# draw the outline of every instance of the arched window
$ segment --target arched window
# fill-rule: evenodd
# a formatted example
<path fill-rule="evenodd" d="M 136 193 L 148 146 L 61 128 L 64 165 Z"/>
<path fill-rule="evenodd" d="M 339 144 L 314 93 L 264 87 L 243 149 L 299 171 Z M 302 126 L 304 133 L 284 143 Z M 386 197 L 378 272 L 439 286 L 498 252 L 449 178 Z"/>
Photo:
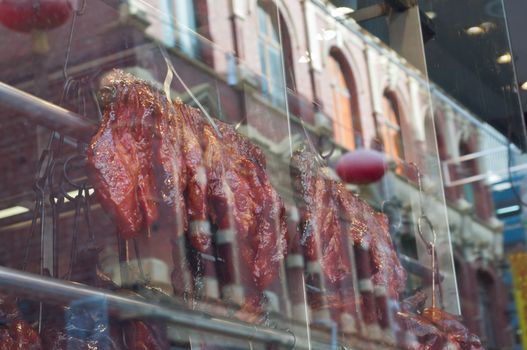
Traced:
<path fill-rule="evenodd" d="M 262 93 L 271 100 L 272 103 L 280 107 L 285 107 L 285 96 L 286 88 L 292 89 L 294 85 L 294 76 L 291 53 L 290 37 L 286 28 L 283 18 L 272 1 L 258 1 L 258 35 L 259 57 L 262 75 L 261 84 Z M 285 69 L 281 64 L 285 63 Z"/>
<path fill-rule="evenodd" d="M 402 137 L 400 118 L 400 111 L 395 97 L 391 93 L 387 92 L 383 96 L 383 112 L 384 120 L 381 126 L 381 131 L 384 144 L 384 151 L 396 161 L 404 159 L 404 149 Z"/>
<path fill-rule="evenodd" d="M 356 106 L 354 106 L 352 77 L 350 68 L 341 63 L 343 59 L 339 57 L 337 52 L 332 52 L 328 59 L 327 69 L 329 73 L 327 77 L 330 83 L 330 87 L 332 96 L 332 112 L 333 126 L 335 141 L 348 149 L 353 149 L 363 146 L 362 133 L 360 119 L 356 112 Z"/>

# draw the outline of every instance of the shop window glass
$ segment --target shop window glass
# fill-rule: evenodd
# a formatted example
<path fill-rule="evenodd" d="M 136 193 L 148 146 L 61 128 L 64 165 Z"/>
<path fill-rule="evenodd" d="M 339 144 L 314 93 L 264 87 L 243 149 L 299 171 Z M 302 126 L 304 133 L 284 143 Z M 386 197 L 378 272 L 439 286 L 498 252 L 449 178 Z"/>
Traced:
<path fill-rule="evenodd" d="M 351 185 L 339 180 L 331 169 L 341 158 L 341 148 L 377 147 L 384 140 L 393 158 L 403 158 L 400 123 L 406 130 L 423 130 L 422 118 L 405 118 L 403 102 L 424 107 L 430 89 L 404 60 L 347 21 L 335 19 L 328 2 L 272 1 L 233 1 L 229 8 L 210 0 L 87 0 L 85 12 L 70 10 L 68 20 L 51 32 L 18 33 L 0 24 L 0 54 L 2 78 L 0 84 L 0 129 L 3 159 L 0 186 L 0 313 L 12 313 L 17 319 L 2 320 L 3 335 L 22 324 L 21 338 L 58 346 L 103 348 L 111 343 L 120 348 L 176 349 L 323 348 L 401 348 L 422 346 L 437 333 L 433 319 L 426 320 L 427 339 L 421 340 L 399 328 L 401 316 L 423 321 L 424 290 L 430 307 L 432 274 L 427 233 L 436 233 L 438 306 L 457 315 L 459 303 L 452 266 L 452 242 L 467 242 L 457 236 L 463 227 L 486 230 L 488 225 L 472 225 L 473 217 L 465 214 L 463 225 L 453 219 L 452 241 L 439 168 L 421 167 L 426 191 L 401 176 L 392 176 L 372 157 L 375 174 L 360 176 L 373 185 Z M 388 77 L 401 88 L 387 97 L 383 113 L 382 94 L 374 85 Z M 439 165 L 434 149 L 421 147 L 405 155 L 423 165 L 429 156 Z M 481 247 L 495 248 L 483 232 L 467 256 L 478 256 Z M 48 35 L 50 52 L 34 53 L 34 41 Z M 420 239 L 416 227 L 430 217 L 430 229 Z M 375 120 L 371 113 L 371 91 L 377 91 L 375 108 L 382 116 Z M 402 301 L 415 296 L 420 306 L 407 311 Z M 335 137 L 326 134 L 328 123 L 335 123 Z M 369 166 L 354 162 L 360 172 L 369 173 Z M 430 140 L 434 140 L 433 126 L 424 125 Z M 416 143 L 410 132 L 404 146 Z"/>

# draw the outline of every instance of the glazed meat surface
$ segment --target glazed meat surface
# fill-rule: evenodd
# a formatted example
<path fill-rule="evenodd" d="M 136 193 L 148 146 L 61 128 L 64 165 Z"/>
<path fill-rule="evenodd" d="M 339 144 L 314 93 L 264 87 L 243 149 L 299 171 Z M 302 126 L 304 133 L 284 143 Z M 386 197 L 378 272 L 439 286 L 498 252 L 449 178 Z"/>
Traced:
<path fill-rule="evenodd" d="M 182 235 L 189 229 L 189 223 L 206 221 L 206 184 L 198 134 L 200 122 L 196 111 L 181 104 L 174 105 L 167 100 L 164 94 L 152 88 L 149 84 L 130 75 L 119 71 L 115 71 L 105 79 L 103 92 L 110 95 L 104 109 L 103 120 L 97 134 L 93 137 L 88 150 L 88 159 L 92 177 L 100 202 L 114 217 L 119 234 L 124 238 L 133 238 L 149 229 L 158 218 L 159 205 L 163 202 L 170 210 L 170 214 L 176 235 Z M 205 238 L 198 231 L 191 240 L 196 249 L 204 252 L 210 244 L 210 235 L 205 233 Z"/>
<path fill-rule="evenodd" d="M 40 337 L 37 331 L 32 328 L 30 324 L 23 319 L 19 311 L 14 298 L 4 295 L 0 295 L 0 350 L 39 350 L 43 349 Z"/>
<path fill-rule="evenodd" d="M 178 118 L 178 127 L 180 128 L 182 137 L 182 150 L 185 161 L 186 173 L 186 195 L 188 220 L 191 223 L 189 229 L 190 243 L 197 249 L 202 252 L 208 252 L 212 245 L 210 230 L 208 223 L 207 188 L 208 184 L 201 143 L 201 138 L 203 131 L 203 121 L 198 111 L 187 106 L 181 103 L 174 104 Z"/>
<path fill-rule="evenodd" d="M 231 126 L 218 121 L 220 136 L 208 123 L 204 127 L 204 161 L 206 165 L 208 182 L 208 197 L 211 208 L 211 221 L 223 230 L 232 229 L 236 232 L 238 245 L 243 265 L 249 267 L 252 281 L 262 290 L 272 282 L 277 276 L 280 264 L 284 257 L 286 249 L 286 230 L 285 209 L 282 201 L 271 184 L 264 170 L 265 160 L 260 150 L 238 134 Z"/>
<path fill-rule="evenodd" d="M 301 241 L 307 261 L 319 262 L 324 275 L 327 280 L 326 287 L 331 288 L 331 284 L 348 280 L 352 268 L 358 272 L 358 279 L 369 278 L 374 286 L 386 290 L 386 296 L 394 300 L 398 300 L 399 293 L 403 290 L 406 279 L 406 273 L 398 258 L 389 233 L 387 218 L 383 214 L 376 212 L 366 203 L 348 191 L 340 181 L 333 180 L 323 167 L 316 162 L 316 156 L 303 148 L 294 153 L 291 163 L 292 182 L 300 212 Z M 414 297 L 403 302 L 402 309 L 395 317 L 401 328 L 411 333 L 415 338 L 415 343 L 406 345 L 407 349 L 424 350 L 440 350 L 454 348 L 465 350 L 481 349 L 481 343 L 456 317 L 438 309 L 426 309 L 420 313 L 426 299 L 424 293 L 418 293 Z M 328 307 L 339 307 L 338 303 L 349 304 L 355 302 L 353 293 L 343 293 L 342 289 L 351 289 L 355 287 L 340 283 L 340 295 L 331 295 L 327 297 Z M 363 320 L 367 321 L 372 310 L 364 307 L 366 300 L 362 295 L 358 301 L 362 304 Z M 352 258 L 347 247 L 351 245 L 355 247 L 355 254 Z M 361 248 L 368 251 L 361 253 Z M 363 261 L 365 256 L 370 261 Z M 349 260 L 355 264 L 351 267 Z"/>
<path fill-rule="evenodd" d="M 339 203 L 334 195 L 337 191 L 333 180 L 324 174 L 324 170 L 316 163 L 316 155 L 303 150 L 294 153 L 291 164 L 291 171 L 293 187 L 297 196 L 297 203 L 299 207 L 301 219 L 301 240 L 304 247 L 304 252 L 308 261 L 319 261 L 326 276 L 330 282 L 335 283 L 341 280 L 351 273 L 350 259 L 346 251 L 346 246 L 342 232 Z"/>
<path fill-rule="evenodd" d="M 482 349 L 482 345 L 478 337 L 470 332 L 462 323 L 459 318 L 446 312 L 446 311 L 436 308 L 425 308 L 422 315 L 427 318 L 431 322 L 439 329 L 447 334 L 448 338 L 451 342 L 457 343 L 464 350 L 469 350 Z"/>
<path fill-rule="evenodd" d="M 97 194 L 104 208 L 108 210 L 115 219 L 119 233 L 124 238 L 133 238 L 140 232 L 146 230 L 157 218 L 156 192 L 152 164 L 153 155 L 152 148 L 154 121 L 160 119 L 162 104 L 157 94 L 145 84 L 121 73 L 116 73 L 109 77 L 107 82 L 111 91 L 112 101 L 106 105 L 101 125 L 97 133 L 93 138 L 88 149 L 88 162 L 92 170 L 93 181 L 97 190 Z"/>
<path fill-rule="evenodd" d="M 396 318 L 403 328 L 412 334 L 417 339 L 417 344 L 407 347 L 411 349 L 426 350 L 439 350 L 448 349 L 471 350 L 479 350 L 483 349 L 481 342 L 477 336 L 473 334 L 454 316 L 442 310 L 436 309 L 425 309 L 421 315 L 404 311 L 397 313 Z"/>
<path fill-rule="evenodd" d="M 427 297 L 423 292 L 418 292 L 413 296 L 406 299 L 401 303 L 401 309 L 396 315 L 396 319 L 402 328 L 407 331 L 415 337 L 417 342 L 415 345 L 407 344 L 407 348 L 411 349 L 426 350 L 460 349 L 461 350 L 479 350 L 484 349 L 478 337 L 470 332 L 462 323 L 459 318 L 443 310 L 436 308 L 423 308 Z"/>
<path fill-rule="evenodd" d="M 187 229 L 188 225 L 186 213 L 186 204 L 184 193 L 187 183 L 186 167 L 182 149 L 183 136 L 182 135 L 182 129 L 178 127 L 178 116 L 170 103 L 166 100 L 162 99 L 160 103 L 161 109 L 161 114 L 154 126 L 154 131 L 156 136 L 153 141 L 154 155 L 154 161 L 151 165 L 155 170 L 160 197 L 160 201 L 168 208 L 167 216 L 169 217 L 170 223 L 174 228 L 176 236 L 183 235 Z"/>
<path fill-rule="evenodd" d="M 406 344 L 406 348 L 414 350 L 442 350 L 446 348 L 448 339 L 446 335 L 436 327 L 427 319 L 420 315 L 404 312 L 399 312 L 396 316 L 397 321 L 401 324 L 402 328 L 411 333 L 415 338 L 415 344 Z"/>
<path fill-rule="evenodd" d="M 202 151 L 200 140 L 202 129 L 202 122 L 201 117 L 197 111 L 182 104 L 178 103 L 164 106 L 160 118 L 156 120 L 154 144 L 155 156 L 153 165 L 159 178 L 157 182 L 160 190 L 161 198 L 165 205 L 171 209 L 169 213 L 173 220 L 172 224 L 176 229 L 176 234 L 181 235 L 187 233 L 194 248 L 202 252 L 207 251 L 211 244 L 210 233 L 202 231 L 207 221 L 207 200 L 206 196 L 207 184 L 204 165 L 202 163 Z M 166 104 L 167 100 L 163 97 L 162 102 Z"/>
<path fill-rule="evenodd" d="M 169 345 L 166 336 L 164 328 L 157 324 L 144 322 L 142 321 L 135 320 L 122 323 L 124 337 L 123 337 L 127 350 L 162 350 L 169 349 Z"/>
<path fill-rule="evenodd" d="M 388 295 L 396 300 L 399 292 L 404 288 L 406 273 L 398 258 L 388 231 L 387 220 L 383 214 L 375 212 L 370 206 L 347 190 L 341 182 L 330 178 L 323 167 L 316 163 L 316 156 L 312 153 L 304 149 L 294 152 L 291 163 L 291 171 L 293 187 L 297 195 L 296 200 L 301 212 L 302 241 L 304 245 L 304 250 L 308 260 L 319 260 L 326 278 L 333 283 L 347 278 L 351 272 L 350 257 L 348 251 L 348 245 L 369 247 L 373 272 L 372 281 L 377 286 L 386 287 Z"/>
<path fill-rule="evenodd" d="M 196 110 L 179 102 L 173 103 L 145 82 L 115 70 L 106 80 L 107 89 L 112 92 L 105 105 L 102 124 L 91 142 L 88 152 L 88 163 L 93 183 L 102 206 L 114 217 L 121 238 L 132 238 L 146 231 L 159 217 L 170 222 L 174 229 L 174 260 L 182 259 L 182 241 L 176 238 L 184 236 L 198 253 L 213 255 L 212 245 L 211 224 L 221 230 L 235 230 L 241 264 L 248 272 L 244 278 L 262 290 L 275 280 L 286 251 L 286 225 L 284 205 L 265 172 L 265 160 L 261 150 L 239 134 L 229 125 L 216 121 L 217 129 Z M 168 207 L 168 215 L 163 214 Z"/>

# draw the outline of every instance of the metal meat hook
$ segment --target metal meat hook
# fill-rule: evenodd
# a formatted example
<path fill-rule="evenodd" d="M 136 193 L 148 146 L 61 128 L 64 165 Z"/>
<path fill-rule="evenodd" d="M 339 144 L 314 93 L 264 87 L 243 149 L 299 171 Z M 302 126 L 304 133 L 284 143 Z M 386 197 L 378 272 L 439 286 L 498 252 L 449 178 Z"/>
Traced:
<path fill-rule="evenodd" d="M 432 285 L 432 308 L 436 308 L 436 288 L 437 262 L 437 258 L 435 249 L 437 237 L 433 224 L 424 211 L 423 190 L 421 174 L 420 170 L 415 163 L 411 162 L 410 165 L 414 167 L 417 173 L 419 194 L 420 215 L 417 222 L 418 235 L 425 245 L 427 249 L 428 253 L 431 257 L 432 263 L 431 261 L 432 279 L 431 283 Z M 425 237 L 423 228 L 423 224 L 426 224 L 431 232 L 431 240 L 429 240 Z"/>
<path fill-rule="evenodd" d="M 77 197 L 73 197 L 69 195 L 67 191 L 65 190 L 63 185 L 66 183 L 73 187 L 76 190 L 81 190 L 87 186 L 85 182 L 78 184 L 72 179 L 68 173 L 69 169 L 73 166 L 74 162 L 78 161 L 85 162 L 85 156 L 81 155 L 73 155 L 68 158 L 64 163 L 62 177 L 65 181 L 61 182 L 60 187 L 63 195 L 70 201 L 74 201 Z"/>
<path fill-rule="evenodd" d="M 418 229 L 418 233 L 421 239 L 425 244 L 430 255 L 434 254 L 434 252 L 433 252 L 437 238 L 435 230 L 432 223 L 426 215 L 421 215 L 418 220 L 417 225 Z M 432 239 L 428 241 L 423 233 L 423 222 L 427 225 L 430 230 L 432 235 Z"/>
<path fill-rule="evenodd" d="M 33 187 L 35 194 L 35 205 L 30 229 L 30 233 L 26 243 L 24 258 L 22 265 L 22 272 L 27 269 L 29 258 L 30 245 L 37 231 L 37 222 L 40 217 L 40 236 L 42 242 L 42 238 L 44 229 L 45 205 L 44 206 L 45 187 L 53 166 L 53 162 L 54 154 L 52 150 L 53 142 L 56 133 L 53 131 L 48 142 L 46 147 L 42 152 L 39 159 Z M 43 274 L 42 250 L 41 252 L 41 260 L 40 273 Z"/>
<path fill-rule="evenodd" d="M 419 168 L 416 163 L 412 162 L 411 161 L 410 165 L 415 168 L 417 175 L 419 195 L 419 203 L 420 215 L 417 223 L 418 233 L 420 238 L 429 250 L 431 246 L 435 246 L 437 236 L 436 235 L 434 227 L 432 223 L 424 211 L 424 205 L 423 194 L 424 192 L 422 184 L 422 176 Z M 423 232 L 423 222 L 428 226 L 431 231 L 432 236 L 432 240 L 427 240 Z"/>
<path fill-rule="evenodd" d="M 171 101 L 170 92 L 170 86 L 173 76 L 175 76 L 183 87 L 199 108 L 213 128 L 218 136 L 222 139 L 222 134 L 214 120 L 207 111 L 201 103 L 195 96 L 178 73 L 170 60 L 166 51 L 163 47 L 160 47 L 160 50 L 163 57 L 167 66 L 167 75 L 165 79 L 164 86 L 165 93 L 168 100 Z"/>
<path fill-rule="evenodd" d="M 80 0 L 75 3 L 73 15 L 69 33 L 67 46 L 65 56 L 65 60 L 63 68 L 63 76 L 66 81 L 70 80 L 67 71 L 69 64 L 71 49 L 77 17 L 83 15 L 86 9 L 87 5 L 87 0 Z"/>

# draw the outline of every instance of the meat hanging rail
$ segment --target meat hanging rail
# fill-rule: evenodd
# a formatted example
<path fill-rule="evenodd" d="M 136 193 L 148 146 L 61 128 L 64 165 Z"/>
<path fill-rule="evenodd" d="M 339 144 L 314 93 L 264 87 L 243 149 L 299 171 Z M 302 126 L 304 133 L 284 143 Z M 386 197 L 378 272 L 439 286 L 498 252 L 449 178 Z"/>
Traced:
<path fill-rule="evenodd" d="M 147 301 L 119 295 L 112 292 L 91 287 L 76 283 L 54 279 L 0 266 L 0 291 L 14 293 L 20 297 L 36 301 L 45 301 L 52 304 L 62 305 L 66 302 L 72 302 L 86 300 L 91 302 L 100 300 L 108 309 L 109 313 L 123 320 L 141 317 L 146 319 L 163 321 L 171 325 L 198 332 L 210 333 L 235 339 L 264 344 L 275 344 L 280 349 L 306 349 L 315 350 L 330 349 L 337 344 L 338 349 L 345 348 L 322 329 L 311 331 L 312 337 L 308 338 L 305 334 L 305 324 L 292 324 L 289 329 L 277 329 L 263 326 L 248 324 L 235 320 L 218 317 L 194 310 L 188 310 L 164 304 L 154 304 Z M 345 339 L 352 344 L 354 349 L 367 349 L 374 343 L 384 349 L 392 349 L 392 345 L 355 337 L 348 335 Z"/>
<path fill-rule="evenodd" d="M 88 141 L 91 135 L 95 133 L 97 126 L 95 122 L 47 101 L 44 100 L 4 83 L 0 82 L 0 104 L 22 113 L 29 118 L 38 124 L 45 126 L 53 130 L 58 131 L 67 135 L 73 136 L 82 141 Z"/>
<path fill-rule="evenodd" d="M 4 267 L 0 267 L 0 290 L 14 292 L 24 297 L 38 301 L 44 300 L 58 302 L 71 301 L 88 298 L 103 300 L 107 305 L 110 311 L 121 318 L 127 318 L 140 316 L 162 320 L 172 325 L 179 326 L 200 332 L 207 332 L 229 337 L 233 337 L 250 341 L 275 344 L 288 348 L 325 349 L 329 347 L 332 339 L 327 339 L 323 336 L 318 339 L 312 337 L 309 341 L 292 330 L 283 330 L 246 324 L 233 320 L 218 318 L 210 315 L 195 311 L 169 307 L 118 295 L 113 293 L 86 286 L 35 275 Z M 84 142 L 88 142 L 97 129 L 97 122 L 86 118 L 59 106 L 4 83 L 0 82 L 0 104 L 10 109 L 18 112 L 33 122 L 37 124 Z M 414 260 L 402 255 L 402 264 L 413 273 L 425 278 L 431 276 L 430 269 Z M 354 345 L 361 349 L 360 341 L 369 341 L 365 339 L 360 339 Z"/>
<path fill-rule="evenodd" d="M 114 293 L 82 285 L 40 276 L 0 266 L 0 291 L 16 292 L 16 295 L 38 301 L 46 300 L 48 302 L 61 304 L 82 299 L 102 300 L 106 303 L 110 312 L 123 319 L 142 317 L 164 321 L 171 324 L 193 329 L 260 342 L 279 344 L 288 348 L 292 348 L 297 340 L 292 332 L 247 324 L 226 319 L 218 318 L 188 310 L 171 308 L 164 305 L 157 305 L 144 301 L 118 295 Z"/>
<path fill-rule="evenodd" d="M 88 119 L 66 109 L 32 95 L 0 81 L 0 104 L 22 113 L 26 117 L 36 123 L 75 138 L 82 141 L 88 142 L 97 129 L 97 123 L 93 120 Z M 423 278 L 431 279 L 431 269 L 419 262 L 401 254 L 400 258 L 403 265 L 411 273 Z M 443 278 L 443 275 L 438 278 Z"/>

